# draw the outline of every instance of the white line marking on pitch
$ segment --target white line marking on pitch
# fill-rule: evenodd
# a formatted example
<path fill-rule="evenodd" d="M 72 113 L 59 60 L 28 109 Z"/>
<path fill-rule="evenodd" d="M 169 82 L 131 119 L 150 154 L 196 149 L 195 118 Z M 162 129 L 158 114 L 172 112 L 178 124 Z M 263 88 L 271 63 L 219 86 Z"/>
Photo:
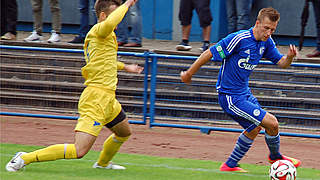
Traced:
<path fill-rule="evenodd" d="M 195 168 L 188 168 L 180 167 L 170 166 L 166 164 L 145 164 L 129 163 L 123 162 L 125 163 L 117 163 L 120 165 L 125 165 L 134 166 L 145 167 L 164 168 L 176 170 L 196 171 L 207 172 L 212 172 L 222 174 L 233 174 L 241 176 L 256 177 L 263 177 L 265 178 L 269 176 L 267 175 L 257 175 L 248 173 L 244 173 L 226 172 L 221 172 L 220 170 L 216 169 Z M 71 161 L 81 161 L 92 162 L 96 162 L 96 160 L 82 159 L 62 159 L 60 160 Z M 4 156 L 13 157 L 13 155 L 11 154 L 4 154 L 0 153 L 0 155 Z M 296 179 L 303 180 L 311 180 L 313 179 L 303 178 L 298 178 Z"/>

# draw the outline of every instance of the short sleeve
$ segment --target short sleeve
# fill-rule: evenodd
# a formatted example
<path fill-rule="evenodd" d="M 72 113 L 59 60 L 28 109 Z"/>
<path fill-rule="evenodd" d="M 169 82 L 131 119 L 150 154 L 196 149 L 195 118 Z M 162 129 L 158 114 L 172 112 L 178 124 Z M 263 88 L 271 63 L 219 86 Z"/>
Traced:
<path fill-rule="evenodd" d="M 263 55 L 263 57 L 267 59 L 268 60 L 269 60 L 275 64 L 279 63 L 278 62 L 284 55 L 280 53 L 275 44 L 275 43 L 271 37 L 267 40 L 266 45 L 266 49 Z"/>

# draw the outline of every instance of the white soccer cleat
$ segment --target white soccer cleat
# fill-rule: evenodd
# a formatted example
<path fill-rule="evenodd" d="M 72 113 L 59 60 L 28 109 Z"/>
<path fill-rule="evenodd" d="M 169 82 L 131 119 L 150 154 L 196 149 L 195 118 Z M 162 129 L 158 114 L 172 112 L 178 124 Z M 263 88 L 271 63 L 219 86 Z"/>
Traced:
<path fill-rule="evenodd" d="M 48 40 L 49 43 L 55 43 L 60 42 L 61 39 L 60 38 L 59 34 L 55 33 L 57 32 L 53 30 L 51 32 L 51 36 Z"/>
<path fill-rule="evenodd" d="M 26 154 L 26 152 L 17 152 L 15 156 L 8 162 L 6 166 L 6 170 L 10 172 L 15 172 L 19 170 L 25 166 L 24 161 L 21 157 L 23 154 Z"/>
<path fill-rule="evenodd" d="M 43 40 L 43 36 L 39 35 L 36 31 L 33 31 L 31 35 L 24 39 L 25 42 L 42 42 Z"/>
<path fill-rule="evenodd" d="M 112 162 L 109 163 L 108 166 L 105 167 L 98 165 L 97 161 L 92 167 L 95 168 L 110 169 L 118 170 L 122 170 L 127 169 L 125 167 L 118 165 L 112 164 Z"/>

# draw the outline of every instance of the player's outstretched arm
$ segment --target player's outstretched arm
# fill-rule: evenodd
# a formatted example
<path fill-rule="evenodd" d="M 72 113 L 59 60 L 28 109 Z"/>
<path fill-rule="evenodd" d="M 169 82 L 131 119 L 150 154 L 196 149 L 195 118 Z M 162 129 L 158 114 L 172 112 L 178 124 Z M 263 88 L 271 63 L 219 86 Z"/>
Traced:
<path fill-rule="evenodd" d="M 295 45 L 291 45 L 290 43 L 289 49 L 287 55 L 282 57 L 280 61 L 278 62 L 278 66 L 282 68 L 288 68 L 291 64 L 293 61 L 294 57 L 298 56 L 298 52 L 296 47 Z"/>
<path fill-rule="evenodd" d="M 125 64 L 124 66 L 124 70 L 127 72 L 135 73 L 140 74 L 143 70 L 144 68 L 136 64 L 129 64 L 131 65 Z"/>
<path fill-rule="evenodd" d="M 207 50 L 201 54 L 199 58 L 193 63 L 187 71 L 181 71 L 180 75 L 181 79 L 182 82 L 187 83 L 187 84 L 191 82 L 192 75 L 196 73 L 201 67 L 203 65 L 209 61 L 212 57 L 212 54 L 209 48 L 208 50 Z"/>
<path fill-rule="evenodd" d="M 135 4 L 138 0 L 128 0 L 123 4 L 127 5 L 128 9 L 129 8 Z"/>

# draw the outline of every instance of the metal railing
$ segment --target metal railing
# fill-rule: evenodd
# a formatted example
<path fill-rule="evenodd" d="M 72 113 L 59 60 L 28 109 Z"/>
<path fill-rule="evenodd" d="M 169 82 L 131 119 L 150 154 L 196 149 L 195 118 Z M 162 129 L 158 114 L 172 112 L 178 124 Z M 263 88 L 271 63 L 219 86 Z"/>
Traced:
<path fill-rule="evenodd" d="M 123 52 L 118 52 L 118 55 L 125 56 L 131 56 L 143 58 L 145 59 L 144 70 L 144 81 L 143 104 L 143 121 L 129 121 L 130 123 L 139 124 L 147 124 L 149 119 L 149 126 L 151 127 L 155 126 L 164 127 L 183 128 L 190 129 L 198 129 L 204 133 L 210 133 L 210 131 L 219 131 L 238 132 L 242 132 L 243 129 L 234 128 L 216 127 L 210 126 L 188 125 L 184 124 L 164 123 L 160 123 L 155 121 L 156 115 L 155 111 L 156 111 L 157 92 L 156 92 L 158 81 L 157 83 L 158 69 L 158 58 L 164 59 L 187 60 L 195 61 L 198 58 L 195 56 L 187 56 L 167 55 L 163 55 L 157 54 L 150 52 L 141 53 Z M 14 46 L 0 45 L 0 49 L 32 51 L 56 52 L 71 53 L 83 53 L 83 50 L 72 49 L 54 48 L 27 47 Z M 54 115 L 34 114 L 24 113 L 4 112 L 0 112 L 0 115 L 16 116 L 39 117 L 43 118 L 66 119 L 70 119 L 75 120 L 79 117 L 69 116 L 58 116 Z M 316 138 L 320 138 L 320 135 L 316 134 L 298 133 L 284 132 L 280 132 L 280 135 L 289 136 L 301 137 Z M 296 67 L 315 68 L 320 70 L 320 64 L 302 63 L 292 63 L 291 66 Z M 266 61 L 260 61 L 260 64 L 265 65 L 273 65 L 273 63 Z"/>

